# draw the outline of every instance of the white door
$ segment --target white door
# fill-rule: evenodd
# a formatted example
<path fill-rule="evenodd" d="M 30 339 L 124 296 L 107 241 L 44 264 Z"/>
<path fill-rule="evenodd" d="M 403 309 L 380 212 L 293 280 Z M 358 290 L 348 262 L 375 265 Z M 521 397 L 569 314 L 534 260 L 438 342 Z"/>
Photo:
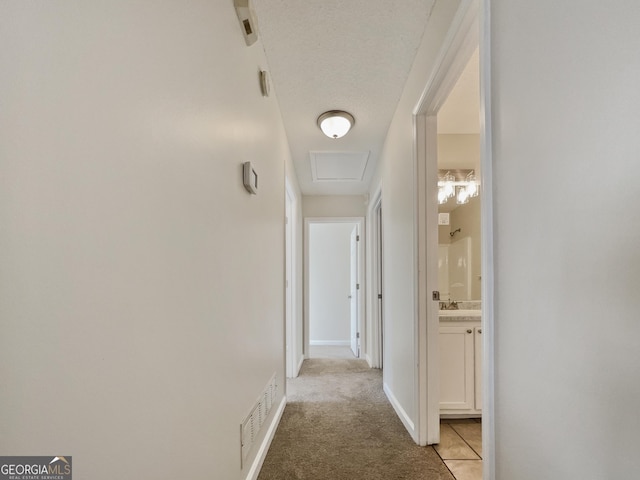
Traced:
<path fill-rule="evenodd" d="M 349 295 L 350 305 L 350 331 L 351 349 L 356 357 L 359 357 L 359 344 L 358 321 L 358 296 L 359 292 L 358 267 L 358 227 L 354 225 L 350 238 L 350 291 Z"/>

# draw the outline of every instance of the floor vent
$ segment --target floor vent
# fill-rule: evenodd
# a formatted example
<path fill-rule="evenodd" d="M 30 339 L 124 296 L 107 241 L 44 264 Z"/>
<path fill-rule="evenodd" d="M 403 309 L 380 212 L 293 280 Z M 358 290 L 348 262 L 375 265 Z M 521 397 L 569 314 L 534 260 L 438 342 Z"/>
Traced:
<path fill-rule="evenodd" d="M 251 409 L 250 413 L 246 416 L 241 425 L 241 450 L 242 466 L 244 469 L 244 464 L 255 440 L 268 416 L 277 397 L 277 387 L 276 374 L 274 374 L 265 388 Z"/>

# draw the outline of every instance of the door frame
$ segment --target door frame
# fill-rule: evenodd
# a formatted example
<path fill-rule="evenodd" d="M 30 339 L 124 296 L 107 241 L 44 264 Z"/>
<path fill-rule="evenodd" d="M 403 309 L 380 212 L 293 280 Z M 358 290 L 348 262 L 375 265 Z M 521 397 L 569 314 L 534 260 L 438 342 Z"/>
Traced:
<path fill-rule="evenodd" d="M 301 366 L 303 357 L 302 352 L 298 351 L 298 346 L 302 344 L 301 340 L 302 332 L 298 332 L 298 322 L 297 293 L 298 289 L 297 266 L 297 239 L 296 235 L 298 222 L 297 221 L 297 198 L 289 179 L 285 177 L 285 282 L 289 282 L 285 286 L 285 370 L 287 379 L 297 377 Z M 287 204 L 289 208 L 289 214 L 287 217 Z"/>
<path fill-rule="evenodd" d="M 382 209 L 382 185 L 379 185 L 374 191 L 369 207 L 368 216 L 368 244 L 370 248 L 367 250 L 368 256 L 369 274 L 368 278 L 370 287 L 367 291 L 367 304 L 369 308 L 366 323 L 366 353 L 365 358 L 371 368 L 383 368 L 384 362 L 384 322 L 383 318 L 384 312 L 382 302 L 378 302 L 377 293 L 383 294 L 383 279 L 382 224 L 382 220 L 377 218 L 377 212 Z"/>
<path fill-rule="evenodd" d="M 475 48 L 480 46 L 480 157 L 482 180 L 481 230 L 482 234 L 482 277 L 483 381 L 482 404 L 483 479 L 495 480 L 494 343 L 494 324 L 493 319 L 494 299 L 492 162 L 491 85 L 490 0 L 462 0 L 439 55 L 434 72 L 427 82 L 422 95 L 413 112 L 417 187 L 417 211 L 418 309 L 416 331 L 418 335 L 418 370 L 416 382 L 418 413 L 418 436 L 420 445 L 436 443 L 440 440 L 439 394 L 438 303 L 431 300 L 430 285 L 437 285 L 437 254 L 438 236 L 437 229 L 426 227 L 437 224 L 437 128 L 436 115 Z"/>
<path fill-rule="evenodd" d="M 350 244 L 350 277 L 349 281 L 350 289 L 349 294 L 350 306 L 350 347 L 352 352 L 357 358 L 361 358 L 361 347 L 359 321 L 360 317 L 359 310 L 359 304 L 362 297 L 360 293 L 360 274 L 358 270 L 360 262 L 359 255 L 360 248 L 359 243 L 360 232 L 358 224 L 354 224 L 353 229 L 351 230 L 349 242 Z M 353 297 L 355 294 L 355 300 Z"/>
<path fill-rule="evenodd" d="M 416 220 L 418 273 L 417 278 L 418 299 L 416 321 L 416 332 L 418 340 L 418 365 L 416 382 L 418 413 L 418 436 L 420 445 L 438 443 L 440 439 L 439 408 L 439 392 L 438 303 L 431 300 L 430 285 L 437 285 L 437 254 L 438 236 L 437 229 L 426 227 L 437 225 L 437 114 L 467 62 L 476 47 L 480 48 L 480 127 L 482 191 L 481 221 L 482 243 L 482 317 L 483 339 L 483 479 L 495 480 L 494 365 L 493 297 L 494 293 L 493 237 L 492 152 L 490 52 L 490 0 L 462 0 L 442 47 L 434 69 L 413 112 L 414 120 L 414 153 L 417 182 L 417 216 Z"/>
<path fill-rule="evenodd" d="M 364 300 L 367 293 L 364 260 L 365 256 L 365 240 L 363 232 L 365 231 L 365 217 L 304 217 L 304 322 L 303 326 L 304 334 L 304 346 L 305 358 L 309 358 L 310 341 L 309 304 L 309 230 L 310 224 L 352 223 L 358 225 L 358 235 L 360 235 L 360 239 L 358 251 L 358 277 L 360 280 L 360 293 L 358 297 L 358 330 L 360 334 L 360 353 L 363 354 L 366 336 L 365 327 L 363 320 L 365 313 L 365 304 Z"/>

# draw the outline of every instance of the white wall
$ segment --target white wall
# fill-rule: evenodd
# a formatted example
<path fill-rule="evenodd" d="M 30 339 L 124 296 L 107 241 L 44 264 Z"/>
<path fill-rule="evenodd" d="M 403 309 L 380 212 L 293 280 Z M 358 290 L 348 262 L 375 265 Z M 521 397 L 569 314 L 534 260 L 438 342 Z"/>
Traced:
<path fill-rule="evenodd" d="M 357 223 L 309 223 L 309 314 L 310 340 L 311 344 L 350 344 L 350 302 L 348 298 L 350 291 L 350 236 Z"/>
<path fill-rule="evenodd" d="M 437 143 L 438 169 L 474 169 L 477 179 L 481 181 L 480 160 L 480 138 L 479 134 L 438 134 Z"/>
<path fill-rule="evenodd" d="M 0 450 L 3 455 L 38 455 L 64 452 L 74 457 L 75 477 L 108 480 L 115 478 L 104 459 L 115 459 L 121 478 L 245 478 L 240 468 L 239 424 L 275 371 L 284 390 L 283 300 L 284 230 L 284 166 L 289 154 L 276 97 L 262 98 L 256 73 L 267 66 L 260 43 L 248 49 L 243 40 L 232 2 L 118 1 L 104 2 L 1 2 L 0 7 L 0 172 L 0 364 L 2 381 Z M 248 195 L 241 184 L 241 162 L 251 160 L 260 176 L 259 196 Z"/>
<path fill-rule="evenodd" d="M 366 216 L 366 212 L 367 204 L 365 196 L 359 195 L 305 195 L 303 198 L 303 213 L 304 217 L 362 217 Z"/>
<path fill-rule="evenodd" d="M 640 211 L 638 204 L 639 152 L 640 52 L 640 4 L 635 0 L 603 2 L 578 0 L 556 1 L 491 0 L 494 196 L 495 316 L 495 406 L 497 479 L 571 478 L 578 479 L 628 478 L 640 470 L 637 405 L 640 398 L 640 323 L 638 319 L 638 289 L 640 274 Z"/>
<path fill-rule="evenodd" d="M 385 277 L 383 297 L 385 330 L 384 335 L 384 367 L 383 380 L 394 406 L 413 437 L 417 439 L 417 407 L 415 386 L 417 362 L 417 352 L 415 322 L 417 299 L 415 293 L 416 272 L 415 267 L 415 230 L 416 214 L 413 124 L 413 113 L 432 70 L 444 37 L 460 1 L 437 0 L 409 77 L 390 126 L 381 157 L 372 185 L 371 197 L 381 184 L 384 217 L 383 234 L 383 269 Z"/>

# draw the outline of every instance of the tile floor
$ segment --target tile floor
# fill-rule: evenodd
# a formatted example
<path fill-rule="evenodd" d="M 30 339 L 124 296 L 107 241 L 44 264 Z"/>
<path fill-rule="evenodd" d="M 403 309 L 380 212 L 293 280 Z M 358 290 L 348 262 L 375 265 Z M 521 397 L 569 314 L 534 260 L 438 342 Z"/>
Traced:
<path fill-rule="evenodd" d="M 441 443 L 433 446 L 451 472 L 456 480 L 482 480 L 482 446 L 481 419 L 441 419 Z"/>

